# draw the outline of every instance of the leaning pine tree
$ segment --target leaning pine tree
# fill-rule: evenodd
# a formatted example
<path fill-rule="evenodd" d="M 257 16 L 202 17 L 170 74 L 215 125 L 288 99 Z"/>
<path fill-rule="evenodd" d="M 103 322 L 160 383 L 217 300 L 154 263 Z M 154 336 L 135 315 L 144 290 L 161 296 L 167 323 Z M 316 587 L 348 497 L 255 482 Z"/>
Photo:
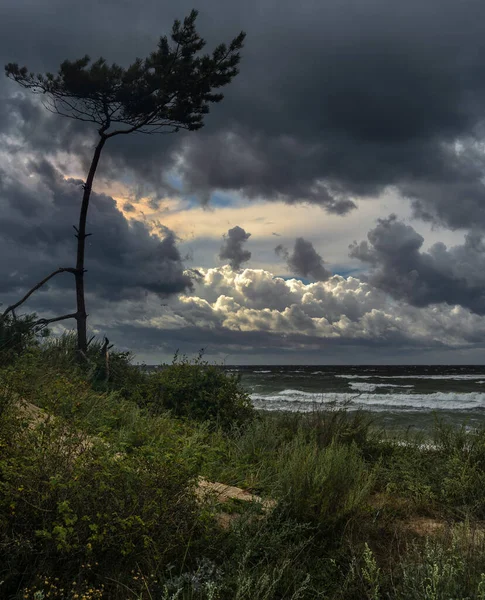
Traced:
<path fill-rule="evenodd" d="M 77 345 L 79 357 L 85 356 L 87 348 L 87 318 L 84 287 L 86 226 L 87 217 L 93 182 L 103 148 L 110 138 L 135 132 L 148 134 L 177 132 L 181 129 L 195 131 L 203 127 L 203 118 L 209 111 L 209 103 L 222 101 L 223 95 L 212 91 L 228 84 L 237 74 L 245 33 L 241 32 L 228 46 L 220 43 L 211 54 L 199 55 L 206 43 L 196 31 L 195 23 L 198 12 L 193 9 L 183 23 L 175 20 L 171 35 L 173 44 L 169 44 L 166 36 L 161 37 L 156 51 L 144 60 L 137 58 L 134 63 L 125 69 L 115 64 L 108 65 L 102 57 L 92 64 L 88 56 L 72 62 L 67 60 L 62 63 L 56 76 L 50 73 L 34 75 L 26 68 L 10 63 L 5 68 L 7 76 L 34 93 L 45 94 L 46 100 L 45 106 L 52 112 L 66 117 L 99 125 L 99 137 L 84 186 L 78 225 L 75 229 L 77 240 L 77 258 L 75 268 L 59 268 L 34 286 L 20 301 L 6 308 L 0 318 L 15 313 L 15 309 L 22 304 L 38 289 L 53 277 L 64 272 L 72 273 L 75 277 L 77 312 L 49 319 L 41 319 L 38 324 L 46 324 L 72 318 L 77 321 Z"/>

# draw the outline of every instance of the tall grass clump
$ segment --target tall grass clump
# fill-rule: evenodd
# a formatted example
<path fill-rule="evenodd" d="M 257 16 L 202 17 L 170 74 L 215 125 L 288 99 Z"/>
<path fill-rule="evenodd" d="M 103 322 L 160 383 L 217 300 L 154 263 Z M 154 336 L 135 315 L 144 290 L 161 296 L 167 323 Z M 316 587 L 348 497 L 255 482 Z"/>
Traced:
<path fill-rule="evenodd" d="M 45 337 L 50 333 L 45 328 L 41 331 L 34 325 L 37 319 L 36 314 L 19 316 L 14 318 L 10 314 L 3 318 L 0 317 L 0 368 L 13 363 L 16 359 L 29 349 L 37 346 L 41 338 Z"/>
<path fill-rule="evenodd" d="M 38 361 L 65 373 L 82 375 L 94 389 L 101 391 L 117 391 L 124 398 L 140 402 L 146 393 L 149 377 L 140 366 L 132 364 L 134 357 L 133 353 L 109 350 L 108 362 L 106 362 L 106 354 L 103 341 L 94 339 L 89 342 L 85 362 L 79 363 L 77 356 L 76 332 L 71 331 L 65 333 L 61 336 L 44 340 L 39 349 Z"/>
<path fill-rule="evenodd" d="M 282 500 L 291 516 L 304 522 L 316 523 L 324 527 L 334 527 L 357 512 L 365 504 L 374 483 L 374 475 L 367 467 L 355 442 L 348 444 L 342 444 L 334 441 L 324 448 L 320 447 L 316 438 L 308 440 L 305 430 L 300 430 L 292 441 L 281 449 L 274 466 L 274 493 Z"/>
<path fill-rule="evenodd" d="M 375 435 L 370 435 L 371 420 L 361 413 L 350 413 L 345 410 L 338 409 L 330 411 L 316 411 L 306 414 L 291 412 L 259 412 L 245 428 L 234 428 L 228 431 L 223 436 L 213 435 L 210 452 L 205 467 L 205 475 L 236 485 L 242 485 L 258 492 L 271 493 L 274 473 L 278 471 L 282 452 L 288 451 L 288 444 L 293 444 L 297 436 L 301 436 L 300 440 L 323 449 L 334 443 L 342 445 L 350 445 L 354 444 L 360 448 L 363 457 L 370 455 L 377 444 Z"/>
<path fill-rule="evenodd" d="M 438 600 L 451 598 L 485 600 L 485 550 L 483 532 L 474 532 L 468 523 L 452 526 L 447 532 L 435 538 L 427 537 L 422 543 L 412 542 L 406 554 L 402 556 L 396 569 L 395 578 L 396 583 L 393 590 L 393 597 L 408 600 Z"/>
<path fill-rule="evenodd" d="M 381 480 L 387 492 L 410 499 L 413 510 L 424 514 L 459 520 L 485 518 L 485 428 L 481 427 L 473 429 L 463 426 L 458 427 L 437 420 L 431 433 L 431 440 L 426 440 L 421 435 L 407 436 L 403 444 L 388 446 L 382 462 Z"/>
<path fill-rule="evenodd" d="M 342 444 L 350 444 L 355 443 L 359 448 L 369 450 L 373 447 L 376 435 L 371 435 L 371 428 L 373 424 L 372 418 L 367 414 L 360 411 L 350 412 L 345 407 L 334 407 L 330 406 L 328 410 L 315 410 L 307 414 L 303 415 L 301 421 L 311 433 L 312 436 L 314 431 L 319 447 L 326 447 L 335 442 Z"/>
<path fill-rule="evenodd" d="M 437 422 L 434 429 L 435 454 L 442 463 L 443 476 L 439 492 L 440 501 L 447 507 L 448 513 L 463 519 L 466 518 L 485 519 L 485 428 L 470 429 L 464 426 L 460 427 L 455 427 L 442 422 Z"/>
<path fill-rule="evenodd" d="M 226 570 L 225 597 L 231 597 L 240 600 L 275 600 L 279 598 L 288 598 L 288 600 L 316 597 L 307 562 L 312 544 L 312 531 L 300 523 L 276 516 L 270 521 L 239 523 L 232 532 L 235 537 L 233 543 L 236 550 L 231 557 L 231 561 L 227 566 L 232 568 Z"/>

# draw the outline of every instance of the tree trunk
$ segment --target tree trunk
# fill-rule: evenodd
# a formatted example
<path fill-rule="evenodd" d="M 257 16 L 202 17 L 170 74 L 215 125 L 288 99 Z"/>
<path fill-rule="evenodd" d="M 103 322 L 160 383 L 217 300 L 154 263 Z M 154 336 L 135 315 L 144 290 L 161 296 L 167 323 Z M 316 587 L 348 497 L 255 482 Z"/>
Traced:
<path fill-rule="evenodd" d="M 101 134 L 101 138 L 95 150 L 86 182 L 84 186 L 84 190 L 78 226 L 76 236 L 78 240 L 77 247 L 77 256 L 75 277 L 76 285 L 76 292 L 77 310 L 76 314 L 77 330 L 77 348 L 79 357 L 81 360 L 86 357 L 87 347 L 87 317 L 85 301 L 84 280 L 85 238 L 91 234 L 86 234 L 86 223 L 92 186 L 101 153 L 107 138 L 104 134 Z"/>

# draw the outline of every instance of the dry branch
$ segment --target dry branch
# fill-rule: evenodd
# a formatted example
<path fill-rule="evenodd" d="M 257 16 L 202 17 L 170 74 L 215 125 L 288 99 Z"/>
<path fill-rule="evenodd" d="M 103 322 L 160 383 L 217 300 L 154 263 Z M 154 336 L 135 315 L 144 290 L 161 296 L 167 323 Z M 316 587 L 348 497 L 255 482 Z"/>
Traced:
<path fill-rule="evenodd" d="M 32 288 L 29 291 L 23 298 L 16 303 L 10 306 L 4 311 L 0 317 L 0 320 L 2 320 L 11 312 L 15 315 L 14 310 L 24 303 L 32 294 L 46 283 L 52 278 L 58 274 L 65 272 L 69 272 L 76 275 L 76 269 L 72 268 L 59 268 L 39 282 Z"/>
<path fill-rule="evenodd" d="M 36 321 L 33 325 L 35 326 L 40 325 L 44 325 L 44 326 L 52 323 L 73 318 L 77 318 L 77 313 L 71 313 L 69 314 L 63 315 L 61 316 L 48 319 L 43 318 Z"/>

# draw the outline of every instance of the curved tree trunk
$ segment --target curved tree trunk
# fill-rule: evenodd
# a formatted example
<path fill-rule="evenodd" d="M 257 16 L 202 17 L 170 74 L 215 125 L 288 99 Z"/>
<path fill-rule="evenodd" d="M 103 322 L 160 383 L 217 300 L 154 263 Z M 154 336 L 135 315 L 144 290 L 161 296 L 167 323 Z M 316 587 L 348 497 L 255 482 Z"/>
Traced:
<path fill-rule="evenodd" d="M 78 228 L 76 228 L 77 246 L 77 254 L 75 278 L 76 284 L 76 292 L 77 310 L 76 314 L 77 330 L 77 350 L 81 358 L 86 356 L 87 346 L 87 317 L 85 301 L 84 282 L 85 239 L 91 234 L 86 234 L 86 223 L 92 186 L 101 153 L 101 152 L 108 137 L 101 133 L 101 138 L 95 149 L 94 155 L 91 163 L 87 179 L 85 183 Z"/>

